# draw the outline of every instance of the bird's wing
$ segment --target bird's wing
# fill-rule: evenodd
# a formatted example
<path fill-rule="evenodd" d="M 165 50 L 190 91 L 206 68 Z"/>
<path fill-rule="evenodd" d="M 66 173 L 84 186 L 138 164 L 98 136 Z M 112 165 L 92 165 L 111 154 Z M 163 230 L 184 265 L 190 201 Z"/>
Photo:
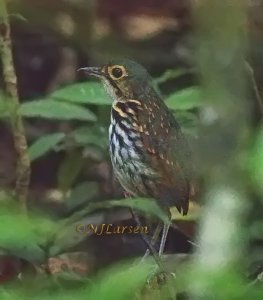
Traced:
<path fill-rule="evenodd" d="M 149 99 L 143 102 L 143 110 L 139 111 L 138 116 L 138 120 L 142 127 L 141 134 L 143 145 L 146 151 L 146 163 L 150 165 L 156 172 L 159 176 L 155 180 L 154 184 L 149 184 L 152 188 L 152 196 L 158 199 L 166 207 L 176 206 L 179 212 L 183 213 L 184 215 L 188 212 L 190 192 L 190 156 L 188 144 L 181 131 L 181 130 L 174 117 L 165 104 L 161 99 L 154 100 L 156 99 Z"/>

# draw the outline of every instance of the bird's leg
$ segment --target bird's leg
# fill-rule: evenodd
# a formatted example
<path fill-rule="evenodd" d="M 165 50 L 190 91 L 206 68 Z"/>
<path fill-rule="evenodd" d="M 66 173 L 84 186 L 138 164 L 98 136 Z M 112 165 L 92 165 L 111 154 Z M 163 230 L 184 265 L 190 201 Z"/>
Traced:
<path fill-rule="evenodd" d="M 159 249 L 159 256 L 163 256 L 162 255 L 164 251 L 166 241 L 170 225 L 164 224 L 163 227 L 163 229 L 161 241 Z"/>
<path fill-rule="evenodd" d="M 150 253 L 151 252 L 153 256 L 157 257 L 157 253 L 154 247 L 155 244 L 159 236 L 161 229 L 161 224 L 159 223 L 157 227 L 151 240 L 149 241 L 148 237 L 145 234 L 141 233 L 141 236 L 143 240 L 147 246 L 148 247 L 142 259 L 143 261 Z M 131 213 L 135 221 L 139 227 L 142 227 L 139 217 L 136 212 L 132 209 L 131 208 Z M 131 196 L 129 192 L 125 191 L 123 193 L 125 198 L 130 198 Z"/>
<path fill-rule="evenodd" d="M 163 223 L 159 222 L 156 228 L 152 237 L 151 242 L 151 243 L 154 248 L 154 244 L 155 245 L 157 241 L 159 236 L 162 229 L 162 224 Z M 148 248 L 145 253 L 142 259 L 142 261 L 146 259 L 149 255 L 150 253 L 150 249 Z"/>
<path fill-rule="evenodd" d="M 149 250 L 153 256 L 159 268 L 162 269 L 162 267 L 158 255 L 151 242 L 145 234 L 141 233 L 141 237 Z M 136 212 L 134 212 L 131 208 L 131 212 L 133 217 L 135 221 L 139 227 L 142 227 L 142 225 L 138 216 Z"/>

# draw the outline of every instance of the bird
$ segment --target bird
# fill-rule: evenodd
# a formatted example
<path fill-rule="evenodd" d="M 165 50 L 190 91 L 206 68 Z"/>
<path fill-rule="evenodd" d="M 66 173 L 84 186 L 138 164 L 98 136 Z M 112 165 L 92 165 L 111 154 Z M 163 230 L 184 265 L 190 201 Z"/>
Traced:
<path fill-rule="evenodd" d="M 175 206 L 182 215 L 187 215 L 192 188 L 191 175 L 192 169 L 190 148 L 187 140 L 174 116 L 165 103 L 151 76 L 143 66 L 136 62 L 128 59 L 115 59 L 99 67 L 85 67 L 80 69 L 88 76 L 92 76 L 99 79 L 112 100 L 109 134 L 109 150 L 114 173 L 121 185 L 128 194 L 134 197 L 143 197 L 154 198 L 163 211 L 171 218 L 170 208 Z M 159 251 L 159 255 L 162 255 L 170 225 L 164 224 Z"/>

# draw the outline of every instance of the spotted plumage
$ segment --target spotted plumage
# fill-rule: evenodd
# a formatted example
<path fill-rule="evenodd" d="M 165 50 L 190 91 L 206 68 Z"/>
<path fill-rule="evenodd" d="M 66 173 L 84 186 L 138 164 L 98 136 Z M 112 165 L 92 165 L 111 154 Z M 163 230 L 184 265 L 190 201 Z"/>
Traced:
<path fill-rule="evenodd" d="M 147 72 L 141 65 L 129 60 L 121 61 L 114 61 L 100 68 L 83 68 L 87 73 L 100 78 L 113 101 L 111 112 L 111 122 L 109 130 L 109 137 L 110 151 L 113 168 L 117 178 L 125 190 L 132 195 L 136 196 L 151 197 L 157 199 L 161 207 L 167 211 L 172 206 L 176 206 L 179 211 L 185 215 L 188 211 L 191 181 L 191 168 L 189 147 L 174 116 L 169 110 L 155 87 L 151 78 Z"/>

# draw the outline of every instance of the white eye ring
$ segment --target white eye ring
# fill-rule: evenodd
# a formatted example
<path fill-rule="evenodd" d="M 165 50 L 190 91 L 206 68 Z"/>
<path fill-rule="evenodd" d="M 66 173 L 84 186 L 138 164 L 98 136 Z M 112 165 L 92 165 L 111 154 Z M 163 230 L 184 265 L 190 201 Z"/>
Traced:
<path fill-rule="evenodd" d="M 127 76 L 127 73 L 124 67 L 123 66 L 119 66 L 118 65 L 111 67 L 111 69 L 109 71 L 109 75 L 110 75 L 112 79 L 116 80 L 120 79 L 125 76 Z"/>

